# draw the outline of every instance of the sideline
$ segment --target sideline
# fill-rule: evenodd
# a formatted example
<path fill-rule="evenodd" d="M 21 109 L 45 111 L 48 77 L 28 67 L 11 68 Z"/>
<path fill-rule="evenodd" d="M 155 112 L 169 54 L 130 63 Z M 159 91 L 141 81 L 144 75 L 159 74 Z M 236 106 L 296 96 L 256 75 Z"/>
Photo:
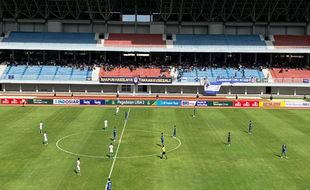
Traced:
<path fill-rule="evenodd" d="M 116 160 L 120 145 L 121 145 L 121 141 L 124 134 L 125 129 L 126 127 L 130 112 L 130 107 L 127 114 L 127 118 L 125 118 L 125 120 L 122 131 L 119 141 L 116 151 L 115 155 L 114 156 L 113 161 L 109 174 L 108 178 L 112 178 L 111 177 L 114 167 Z"/>

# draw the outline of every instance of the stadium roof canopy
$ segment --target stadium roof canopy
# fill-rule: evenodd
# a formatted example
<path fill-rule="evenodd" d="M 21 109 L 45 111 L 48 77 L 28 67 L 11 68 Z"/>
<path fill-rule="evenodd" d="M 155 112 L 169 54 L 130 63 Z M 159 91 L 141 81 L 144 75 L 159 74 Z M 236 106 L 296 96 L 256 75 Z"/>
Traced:
<path fill-rule="evenodd" d="M 193 22 L 284 22 L 305 22 L 309 23 L 310 19 L 309 13 L 310 9 L 310 0 L 0 0 L 0 19 L 70 19 L 98 21 L 122 21 L 122 15 L 150 15 L 153 21 L 174 22 L 182 22 L 186 21 Z"/>

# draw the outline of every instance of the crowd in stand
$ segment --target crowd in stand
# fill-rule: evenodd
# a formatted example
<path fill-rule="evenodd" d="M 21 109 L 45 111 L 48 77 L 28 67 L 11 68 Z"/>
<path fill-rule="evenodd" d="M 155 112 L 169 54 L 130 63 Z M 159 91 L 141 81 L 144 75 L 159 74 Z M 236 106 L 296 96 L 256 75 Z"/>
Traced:
<path fill-rule="evenodd" d="M 200 71 L 206 71 L 210 68 L 232 68 L 236 69 L 240 72 L 242 76 L 245 76 L 244 70 L 245 68 L 252 69 L 256 69 L 261 70 L 265 68 L 271 69 L 274 68 L 283 68 L 278 72 L 285 72 L 288 68 L 306 69 L 310 69 L 310 66 L 305 64 L 303 61 L 297 61 L 293 59 L 290 61 L 278 59 L 273 61 L 272 63 L 259 61 L 255 62 L 251 59 L 245 61 L 245 59 L 241 62 L 236 59 L 232 59 L 226 60 L 226 64 L 224 61 L 219 61 L 215 59 L 211 59 L 207 61 L 202 61 L 198 58 L 194 62 L 192 58 L 186 58 L 182 59 L 181 64 L 178 59 L 173 61 L 169 60 L 165 60 L 155 57 L 151 62 L 148 57 L 142 58 L 135 61 L 130 59 L 120 61 L 119 58 L 97 59 L 92 60 L 74 59 L 66 59 L 64 58 L 60 60 L 56 59 L 50 59 L 43 62 L 43 61 L 39 59 L 35 59 L 12 61 L 2 61 L 2 64 L 11 65 L 25 65 L 29 66 L 34 65 L 51 65 L 56 66 L 69 67 L 82 70 L 92 70 L 96 67 L 100 67 L 106 71 L 111 71 L 115 69 L 122 68 L 127 68 L 133 71 L 138 68 L 160 68 L 162 73 L 173 70 L 174 69 L 179 71 L 179 77 L 181 77 L 183 72 Z M 237 76 L 237 73 L 234 74 Z"/>
<path fill-rule="evenodd" d="M 11 66 L 25 65 L 28 66 L 56 66 L 67 67 L 76 69 L 80 69 L 81 71 L 86 70 L 90 71 L 94 69 L 96 65 L 92 64 L 86 64 L 86 62 L 76 60 L 76 61 L 65 59 L 60 60 L 62 61 L 54 60 L 49 60 L 44 62 L 39 60 L 34 60 L 30 59 L 29 61 L 2 61 L 1 65 L 2 64 L 3 64 Z"/>

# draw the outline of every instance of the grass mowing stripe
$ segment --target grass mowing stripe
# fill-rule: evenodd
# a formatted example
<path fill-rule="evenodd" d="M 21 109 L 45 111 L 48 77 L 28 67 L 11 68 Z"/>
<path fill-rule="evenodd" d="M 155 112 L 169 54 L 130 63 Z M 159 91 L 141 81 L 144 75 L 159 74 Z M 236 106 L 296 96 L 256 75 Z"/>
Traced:
<path fill-rule="evenodd" d="M 115 163 L 117 156 L 118 152 L 121 142 L 124 132 L 126 127 L 130 112 L 130 108 L 129 108 L 127 116 L 127 118 L 125 118 L 124 126 L 123 127 L 120 138 L 115 154 L 112 165 L 110 171 L 108 178 L 110 178 L 112 174 Z"/>

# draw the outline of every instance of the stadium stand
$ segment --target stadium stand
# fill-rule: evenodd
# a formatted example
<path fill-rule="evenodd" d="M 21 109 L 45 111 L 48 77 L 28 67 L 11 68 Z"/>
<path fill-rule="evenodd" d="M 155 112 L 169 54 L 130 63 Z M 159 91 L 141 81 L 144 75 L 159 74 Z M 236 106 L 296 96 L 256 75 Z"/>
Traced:
<path fill-rule="evenodd" d="M 166 46 L 166 42 L 163 39 L 162 35 L 156 34 L 118 34 L 112 33 L 108 35 L 108 39 L 103 40 L 102 44 L 103 43 L 105 47 L 129 47 L 133 46 L 138 47 L 149 47 L 147 48 L 154 47 L 159 47 L 163 48 Z"/>
<path fill-rule="evenodd" d="M 299 36 L 293 35 L 275 35 L 273 36 L 274 40 L 274 46 L 278 48 L 291 48 L 306 47 L 310 47 L 310 35 L 303 35 Z"/>
<path fill-rule="evenodd" d="M 96 44 L 97 42 L 95 38 L 95 33 L 75 33 L 55 32 L 11 32 L 7 37 L 2 40 L 4 42 L 28 43 L 63 43 L 82 44 Z"/>
<path fill-rule="evenodd" d="M 1 64 L 0 67 L 0 76 L 2 76 L 6 69 L 7 65 L 3 64 Z"/>
<path fill-rule="evenodd" d="M 302 83 L 304 79 L 310 79 L 310 70 L 294 69 L 287 69 L 273 68 L 275 69 L 271 69 L 270 72 L 275 83 L 276 82 L 289 82 Z"/>
<path fill-rule="evenodd" d="M 211 68 L 203 70 L 202 70 L 195 68 L 193 70 L 189 71 L 179 70 L 180 76 L 179 74 L 180 80 L 178 81 L 185 82 L 197 82 L 199 79 L 207 77 L 209 81 L 216 81 L 217 78 L 252 78 L 261 79 L 265 78 L 263 72 L 257 69 L 248 69 L 240 68 L 242 69 L 226 68 Z"/>
<path fill-rule="evenodd" d="M 108 70 L 101 69 L 100 72 L 100 76 L 103 77 L 133 77 L 137 76 L 142 77 L 170 77 L 170 72 L 168 71 L 161 71 L 161 69 L 157 68 L 137 68 L 132 70 L 128 68 L 115 68 L 113 69 L 108 71 Z"/>
<path fill-rule="evenodd" d="M 5 80 L 54 80 L 61 81 L 65 80 L 78 81 L 85 81 L 92 78 L 92 71 L 86 70 L 88 69 L 82 70 L 78 68 L 69 67 L 55 66 L 30 66 L 20 65 L 18 66 L 7 66 L 1 78 Z"/>
<path fill-rule="evenodd" d="M 179 34 L 181 35 L 176 35 L 176 40 L 173 45 L 201 45 L 199 46 L 208 45 L 221 45 L 225 46 L 229 45 L 238 46 L 264 46 L 266 45 L 264 41 L 262 40 L 261 39 L 259 35 L 195 35 Z"/>

